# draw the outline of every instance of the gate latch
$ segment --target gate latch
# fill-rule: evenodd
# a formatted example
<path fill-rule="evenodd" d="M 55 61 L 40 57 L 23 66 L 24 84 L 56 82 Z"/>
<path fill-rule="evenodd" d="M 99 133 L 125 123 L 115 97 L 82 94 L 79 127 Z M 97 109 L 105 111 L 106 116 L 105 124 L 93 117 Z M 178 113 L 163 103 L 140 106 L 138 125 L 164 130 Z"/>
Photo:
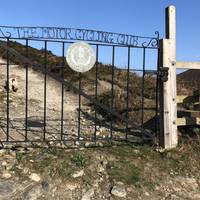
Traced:
<path fill-rule="evenodd" d="M 168 78 L 168 74 L 169 68 L 167 67 L 161 67 L 158 71 L 158 77 L 161 82 L 167 82 Z"/>

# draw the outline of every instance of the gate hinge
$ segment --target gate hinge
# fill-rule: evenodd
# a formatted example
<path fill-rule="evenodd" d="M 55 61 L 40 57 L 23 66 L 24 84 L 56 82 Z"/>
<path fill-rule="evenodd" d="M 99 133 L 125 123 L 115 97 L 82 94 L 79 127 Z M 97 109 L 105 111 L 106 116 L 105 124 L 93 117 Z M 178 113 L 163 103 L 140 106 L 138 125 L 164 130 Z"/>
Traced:
<path fill-rule="evenodd" d="M 161 67 L 158 71 L 158 77 L 161 82 L 167 82 L 168 78 L 168 76 L 169 72 L 168 74 L 169 68 L 167 67 Z"/>

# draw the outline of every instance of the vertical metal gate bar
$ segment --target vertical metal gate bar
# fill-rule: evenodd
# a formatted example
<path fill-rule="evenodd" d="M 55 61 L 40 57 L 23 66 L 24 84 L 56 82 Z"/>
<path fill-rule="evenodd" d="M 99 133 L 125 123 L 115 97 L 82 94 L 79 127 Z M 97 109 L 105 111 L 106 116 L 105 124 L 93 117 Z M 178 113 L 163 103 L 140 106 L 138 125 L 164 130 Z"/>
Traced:
<path fill-rule="evenodd" d="M 9 78 L 9 63 L 10 55 L 9 57 L 9 53 L 8 49 L 6 53 L 7 65 L 7 86 L 6 84 L 7 92 L 7 125 L 6 138 L 7 143 L 9 140 L 9 91 L 10 87 Z M 9 46 L 9 38 L 7 38 L 7 46 Z"/>
<path fill-rule="evenodd" d="M 81 115 L 80 111 L 81 113 L 81 96 L 79 92 L 78 101 L 79 108 L 78 109 L 78 140 L 80 140 L 80 132 L 81 124 L 80 119 L 81 121 L 80 113 Z M 79 91 L 80 91 L 81 91 L 81 80 L 82 76 L 81 78 L 81 73 L 79 73 Z"/>
<path fill-rule="evenodd" d="M 159 118 L 159 112 L 158 114 L 159 110 L 159 81 L 158 76 L 159 66 L 160 68 L 159 63 L 160 63 L 159 60 L 159 48 L 157 51 L 157 66 L 156 81 L 156 113 L 155 128 L 155 133 L 156 135 L 154 136 L 158 137 L 159 131 L 159 121 L 158 116 Z"/>
<path fill-rule="evenodd" d="M 158 45 L 157 54 L 157 64 L 156 79 L 156 113 L 155 128 L 155 137 L 157 137 L 158 138 L 160 130 L 159 132 L 159 113 L 160 115 L 159 110 L 159 86 L 160 88 L 159 81 L 158 73 L 160 66 L 159 67 L 160 59 L 160 52 L 159 45 L 159 41 L 160 35 L 159 37 L 159 33 L 157 30 L 156 34 L 157 32 L 157 41 Z"/>
<path fill-rule="evenodd" d="M 47 139 L 46 138 L 46 87 L 47 77 L 46 73 L 47 63 L 47 42 L 45 39 L 45 45 L 44 60 L 44 67 L 45 71 L 44 78 L 44 125 L 43 136 L 43 140 Z"/>
<path fill-rule="evenodd" d="M 64 97 L 64 87 L 63 83 L 64 79 L 64 73 L 65 57 L 64 53 L 65 49 L 65 44 L 63 41 L 62 46 L 62 63 L 61 74 L 62 82 L 61 101 L 61 140 L 63 140 L 63 118 L 64 110 L 63 112 Z"/>
<path fill-rule="evenodd" d="M 95 100 L 97 100 L 98 88 L 98 52 L 99 48 L 97 47 L 99 47 L 97 43 L 96 48 L 96 67 L 95 82 Z M 96 128 L 97 124 L 97 107 L 95 104 L 95 127 L 94 138 L 96 142 L 96 138 L 97 126 Z"/>
<path fill-rule="evenodd" d="M 146 50 L 147 49 L 143 48 L 143 67 L 142 74 L 143 72 L 142 77 L 142 100 L 141 104 L 142 102 L 141 109 L 142 114 L 141 119 L 141 126 L 143 129 L 144 119 L 144 90 L 145 76 L 145 60 Z"/>
<path fill-rule="evenodd" d="M 25 140 L 26 142 L 28 138 L 27 137 L 27 125 L 28 119 L 27 121 L 28 117 L 28 63 L 25 63 L 25 68 L 26 72 L 24 73 L 26 73 L 25 77 L 26 75 L 25 80 Z M 28 59 L 28 39 L 26 39 L 26 56 Z"/>
<path fill-rule="evenodd" d="M 128 139 L 127 135 L 128 137 L 128 130 L 129 126 L 128 122 L 129 116 L 129 110 L 128 112 L 129 106 L 129 82 L 130 68 L 130 45 L 128 48 L 128 59 L 127 74 L 127 91 L 126 106 L 126 115 L 127 119 L 126 126 L 126 140 Z"/>
<path fill-rule="evenodd" d="M 112 70 L 111 85 L 112 83 L 111 88 L 111 109 L 113 109 L 114 99 L 114 73 L 115 57 L 115 46 L 112 46 Z M 113 137 L 113 115 L 111 114 L 110 130 L 110 139 L 114 138 Z"/>

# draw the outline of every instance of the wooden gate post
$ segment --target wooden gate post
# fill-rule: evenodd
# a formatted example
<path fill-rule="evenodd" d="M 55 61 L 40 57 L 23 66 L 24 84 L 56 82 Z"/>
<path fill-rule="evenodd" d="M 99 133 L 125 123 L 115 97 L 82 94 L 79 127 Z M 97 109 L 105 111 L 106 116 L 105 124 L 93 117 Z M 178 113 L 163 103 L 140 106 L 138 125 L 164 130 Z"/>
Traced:
<path fill-rule="evenodd" d="M 161 125 L 160 138 L 160 145 L 166 149 L 170 149 L 176 147 L 178 143 L 177 127 L 176 123 L 177 115 L 176 92 L 176 65 L 175 67 L 176 59 L 176 10 L 174 6 L 170 6 L 166 8 L 166 39 L 164 39 L 160 40 L 160 67 L 168 67 L 169 69 L 168 73 L 169 73 L 167 82 L 162 83 L 161 88 L 161 96 L 160 101 L 161 99 L 160 110 L 161 115 L 160 118 Z"/>

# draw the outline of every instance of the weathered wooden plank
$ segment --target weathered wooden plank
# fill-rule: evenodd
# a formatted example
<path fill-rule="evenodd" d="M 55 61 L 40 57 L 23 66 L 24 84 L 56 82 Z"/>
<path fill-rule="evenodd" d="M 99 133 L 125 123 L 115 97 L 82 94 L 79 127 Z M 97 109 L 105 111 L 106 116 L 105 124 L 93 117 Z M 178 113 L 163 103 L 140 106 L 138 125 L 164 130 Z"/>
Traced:
<path fill-rule="evenodd" d="M 168 81 L 163 83 L 163 92 L 161 100 L 162 100 L 161 105 L 161 110 L 162 114 L 161 119 L 161 145 L 166 149 L 170 149 L 176 147 L 178 143 L 177 124 L 176 126 L 177 114 L 176 91 L 176 68 L 174 65 L 176 58 L 176 11 L 174 6 L 169 6 L 166 10 L 166 39 L 161 40 L 160 45 L 160 53 L 161 51 L 160 58 L 160 66 L 166 67 L 170 68 L 169 69 Z"/>
<path fill-rule="evenodd" d="M 200 117 L 200 111 L 188 110 L 178 110 L 177 114 L 178 116 L 178 118 L 183 117 L 192 117 L 196 118 Z"/>
<path fill-rule="evenodd" d="M 179 103 L 183 103 L 184 99 L 185 99 L 189 96 L 185 95 L 178 95 L 176 98 L 177 105 Z"/>
<path fill-rule="evenodd" d="M 200 125 L 200 118 L 189 118 L 186 117 L 182 118 L 177 118 L 177 126 L 181 126 L 192 125 Z"/>
<path fill-rule="evenodd" d="M 200 62 L 191 62 L 183 61 L 179 61 L 175 63 L 176 68 L 185 69 L 200 69 Z"/>
<path fill-rule="evenodd" d="M 169 66 L 169 72 L 168 81 L 163 83 L 163 101 L 161 109 L 162 110 L 161 125 L 161 133 L 163 133 L 160 138 L 161 142 L 160 144 L 164 147 L 164 148 L 169 149 L 173 148 L 177 146 L 178 139 L 177 134 L 177 129 L 176 122 L 177 114 L 176 93 L 176 72 L 174 68 L 169 61 L 170 53 L 170 41 L 165 39 L 162 41 L 163 49 L 163 65 L 161 66 Z"/>
<path fill-rule="evenodd" d="M 176 98 L 176 100 L 177 104 L 184 103 L 196 103 L 200 102 L 199 97 L 197 96 L 192 96 L 182 95 L 178 95 Z"/>
<path fill-rule="evenodd" d="M 165 35 L 167 39 L 172 39 L 176 40 L 176 10 L 175 6 L 171 5 L 167 7 L 165 13 L 165 18 L 166 16 L 165 23 Z"/>

